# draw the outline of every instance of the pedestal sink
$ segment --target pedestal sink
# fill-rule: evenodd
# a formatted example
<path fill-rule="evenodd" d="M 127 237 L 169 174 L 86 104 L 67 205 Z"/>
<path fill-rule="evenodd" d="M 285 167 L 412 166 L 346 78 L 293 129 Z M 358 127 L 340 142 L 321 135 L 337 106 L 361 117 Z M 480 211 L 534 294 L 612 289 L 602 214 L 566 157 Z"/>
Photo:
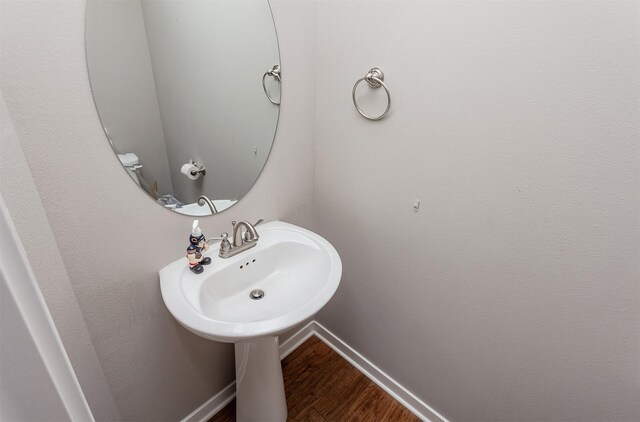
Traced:
<path fill-rule="evenodd" d="M 332 245 L 320 236 L 310 231 L 284 222 L 274 221 L 257 227 L 260 238 L 256 246 L 231 258 L 225 259 L 217 257 L 217 245 L 212 245 L 208 254 L 213 260 L 199 276 L 189 271 L 186 258 L 179 259 L 162 269 L 159 274 L 163 299 L 171 314 L 186 328 L 198 335 L 212 340 L 235 343 L 237 421 L 286 421 L 287 412 L 277 336 L 317 313 L 331 298 L 339 285 L 342 269 L 341 260 Z"/>

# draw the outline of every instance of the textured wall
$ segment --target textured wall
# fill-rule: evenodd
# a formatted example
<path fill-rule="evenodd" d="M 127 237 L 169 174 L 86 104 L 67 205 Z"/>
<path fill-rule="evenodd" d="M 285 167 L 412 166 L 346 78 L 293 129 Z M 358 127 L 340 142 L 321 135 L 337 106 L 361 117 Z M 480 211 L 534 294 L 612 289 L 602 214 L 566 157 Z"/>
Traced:
<path fill-rule="evenodd" d="M 115 402 L 116 410 L 95 413 L 100 419 L 145 420 L 176 420 L 185 416 L 233 379 L 233 346 L 200 339 L 179 326 L 167 312 L 160 295 L 157 270 L 183 254 L 192 219 L 161 208 L 139 190 L 119 164 L 103 134 L 91 96 L 84 50 L 84 1 L 31 2 L 2 1 L 1 87 L 19 144 L 24 153 L 37 193 L 33 202 L 24 200 L 25 186 L 31 178 L 23 166 L 12 184 L 2 182 L 2 191 L 28 253 L 34 256 L 34 269 L 40 284 L 53 285 L 43 290 L 61 334 L 84 320 L 91 340 L 77 345 L 82 335 L 61 336 L 77 372 L 102 371 L 110 392 L 95 391 L 101 380 L 79 377 L 92 409 Z M 287 71 L 282 94 L 290 106 L 282 109 L 279 129 L 270 158 L 260 179 L 244 199 L 223 215 L 200 219 L 204 232 L 213 235 L 229 229 L 231 219 L 281 219 L 312 229 L 315 116 L 315 91 L 307 76 L 313 72 L 315 26 L 314 9 L 303 3 L 273 1 L 273 6 L 281 42 L 282 64 Z M 55 312 L 62 303 L 75 301 L 82 314 L 72 317 L 73 307 Z M 38 258 L 43 249 L 45 258 L 56 264 L 57 247 L 63 268 L 46 265 Z M 73 356 L 91 353 L 97 357 L 97 362 L 78 361 Z M 47 213 L 34 222 L 32 209 L 41 205 Z M 51 229 L 51 242 L 46 245 L 37 242 Z M 72 292 L 65 289 L 63 277 L 67 275 Z M 3 160 L 11 162 L 20 153 L 4 156 Z M 48 269 L 59 271 L 60 278 L 48 273 Z M 3 152 L 7 140 L 3 131 Z"/>
<path fill-rule="evenodd" d="M 334 244 L 343 258 L 344 276 L 337 294 L 320 315 L 321 322 L 442 413 L 453 420 L 515 421 L 520 420 L 640 420 L 640 267 L 639 113 L 640 29 L 639 3 L 618 1 L 368 2 L 318 2 L 317 117 L 316 208 L 318 232 Z M 350 96 L 353 83 L 374 65 L 383 69 L 394 100 L 389 118 L 376 123 L 364 120 L 355 112 Z M 363 105 L 370 112 L 380 109 L 382 92 L 362 89 Z M 420 213 L 411 209 L 415 198 L 422 199 Z"/>
<path fill-rule="evenodd" d="M 61 421 L 69 419 L 69 415 L 39 351 L 36 342 L 30 333 L 27 321 L 12 294 L 5 268 L 0 268 L 0 420 L 7 421 L 33 421 L 56 420 Z M 2 242 L 12 240 L 6 233 L 7 229 L 2 225 Z M 0 245 L 0 250 L 4 254 L 10 251 Z M 2 267 L 7 266 L 7 261 L 3 259 Z M 0 259 L 7 257 L 0 255 Z M 39 400 L 32 400 L 35 396 Z M 20 282 L 29 281 L 20 279 Z M 0 208 L 4 203 L 0 202 Z"/>
<path fill-rule="evenodd" d="M 0 94 L 0 175 L 0 190 L 27 253 L 30 264 L 40 287 L 65 348 L 84 393 L 95 417 L 101 420 L 119 420 L 119 414 L 92 343 L 91 337 L 75 295 L 40 198 L 3 97 Z M 8 3 L 0 3 L 0 13 L 5 11 Z"/>

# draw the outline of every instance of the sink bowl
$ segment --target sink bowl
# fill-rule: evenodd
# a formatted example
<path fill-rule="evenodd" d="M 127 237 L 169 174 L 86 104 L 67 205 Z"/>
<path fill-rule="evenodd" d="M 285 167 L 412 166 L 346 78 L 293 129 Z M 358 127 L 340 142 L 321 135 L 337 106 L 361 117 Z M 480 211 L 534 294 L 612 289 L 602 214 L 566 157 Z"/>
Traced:
<path fill-rule="evenodd" d="M 169 311 L 184 327 L 196 334 L 215 341 L 235 343 L 236 373 L 236 413 L 238 421 L 286 421 L 287 412 L 277 336 L 317 313 L 332 297 L 340 282 L 342 270 L 341 260 L 331 244 L 315 233 L 288 223 L 276 221 L 257 226 L 259 238 L 256 246 L 227 259 L 218 258 L 218 244 L 212 244 L 207 255 L 213 260 L 200 275 L 189 271 L 186 257 L 169 264 L 159 272 L 162 296 Z"/>
<path fill-rule="evenodd" d="M 186 328 L 203 337 L 217 341 L 234 342 L 249 338 L 280 334 L 318 312 L 335 293 L 341 279 L 341 260 L 331 244 L 315 233 L 288 223 L 276 221 L 258 226 L 259 239 L 255 247 L 225 260 L 217 256 L 218 244 L 212 244 L 207 254 L 213 261 L 202 274 L 194 274 L 188 268 L 187 259 L 183 258 L 171 263 L 160 271 L 160 280 L 163 299 L 172 315 Z M 253 290 L 260 290 L 265 293 L 261 299 L 253 299 L 249 296 Z"/>

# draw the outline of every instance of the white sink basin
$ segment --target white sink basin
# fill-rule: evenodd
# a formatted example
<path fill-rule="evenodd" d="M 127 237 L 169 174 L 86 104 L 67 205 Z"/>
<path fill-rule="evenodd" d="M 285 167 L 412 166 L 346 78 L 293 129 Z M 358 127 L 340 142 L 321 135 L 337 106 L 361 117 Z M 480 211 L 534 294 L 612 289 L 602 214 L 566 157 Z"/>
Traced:
<path fill-rule="evenodd" d="M 194 274 L 188 268 L 187 259 L 183 258 L 171 263 L 160 271 L 160 280 L 163 299 L 172 315 L 186 328 L 203 337 L 224 342 L 236 342 L 244 339 L 279 334 L 317 313 L 331 298 L 339 285 L 342 269 L 340 257 L 330 243 L 315 233 L 284 222 L 276 221 L 257 226 L 260 237 L 256 246 L 226 260 L 217 256 L 218 244 L 212 244 L 207 254 L 213 261 L 202 274 Z M 264 291 L 264 298 L 257 300 L 251 299 L 250 294 L 255 288 Z"/>
<path fill-rule="evenodd" d="M 287 421 L 287 411 L 277 335 L 314 315 L 330 300 L 339 285 L 342 269 L 341 260 L 332 245 L 317 234 L 287 223 L 276 221 L 257 226 L 259 237 L 256 246 L 225 260 L 217 256 L 219 244 L 211 245 L 207 255 L 213 260 L 200 275 L 189 271 L 187 257 L 174 261 L 160 271 L 161 292 L 167 308 L 184 327 L 201 336 L 213 340 L 235 343 L 236 379 L 236 415 L 238 421 Z M 258 300 L 249 297 L 254 290 L 260 290 L 265 294 Z"/>

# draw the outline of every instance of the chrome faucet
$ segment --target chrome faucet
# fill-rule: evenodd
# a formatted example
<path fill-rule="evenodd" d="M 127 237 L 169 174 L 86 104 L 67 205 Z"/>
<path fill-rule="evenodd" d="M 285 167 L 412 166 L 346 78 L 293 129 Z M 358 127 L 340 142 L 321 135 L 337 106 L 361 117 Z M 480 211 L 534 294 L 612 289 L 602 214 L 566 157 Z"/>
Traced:
<path fill-rule="evenodd" d="M 253 225 L 246 221 L 237 222 L 232 220 L 233 232 L 233 244 L 227 240 L 228 236 L 225 232 L 221 236 L 222 241 L 220 243 L 219 257 L 226 259 L 255 246 L 259 238 L 259 236 L 255 228 L 259 224 L 264 221 L 261 219 Z M 243 226 L 245 230 L 242 230 Z"/>

